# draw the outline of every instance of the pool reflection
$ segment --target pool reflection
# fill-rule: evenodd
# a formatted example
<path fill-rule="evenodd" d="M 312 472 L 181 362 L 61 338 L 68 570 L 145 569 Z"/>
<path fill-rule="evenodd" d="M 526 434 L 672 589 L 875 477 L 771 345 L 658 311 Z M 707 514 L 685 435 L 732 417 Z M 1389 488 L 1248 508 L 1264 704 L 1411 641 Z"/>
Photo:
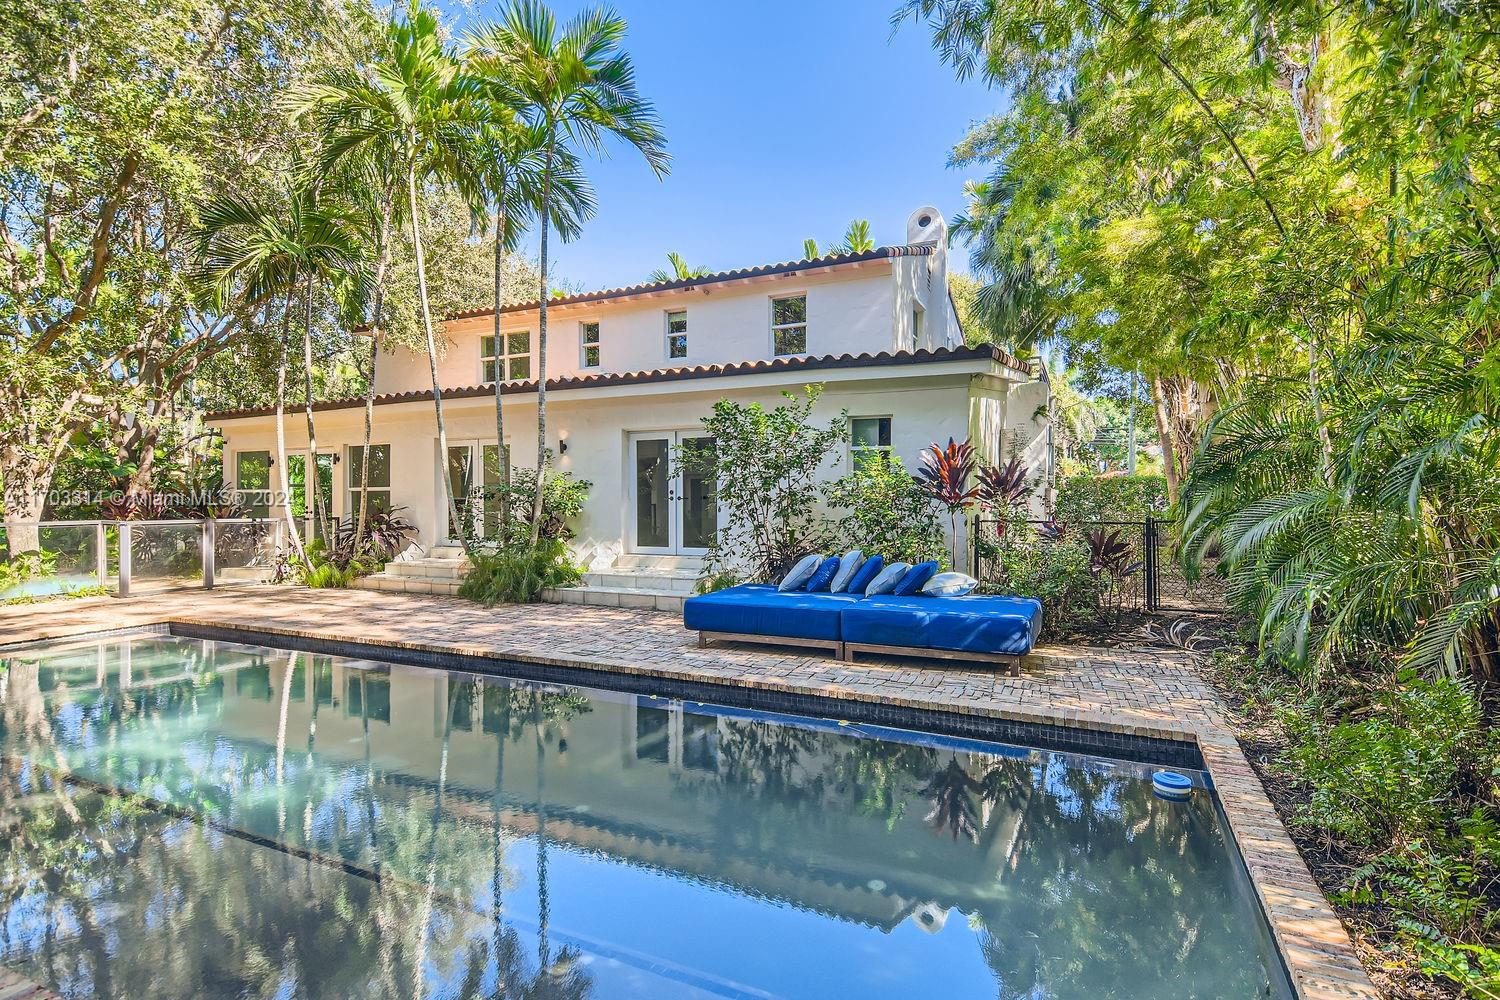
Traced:
<path fill-rule="evenodd" d="M 1089 758 L 957 741 L 890 739 L 891 733 L 582 688 L 564 688 L 227 643 L 140 636 L 60 645 L 9 659 L 1 705 L 5 869 L 0 960 L 68 996 L 487 997 L 1259 997 L 1270 991 L 1253 913 L 1206 798 L 1175 807 L 1152 797 L 1146 769 Z"/>

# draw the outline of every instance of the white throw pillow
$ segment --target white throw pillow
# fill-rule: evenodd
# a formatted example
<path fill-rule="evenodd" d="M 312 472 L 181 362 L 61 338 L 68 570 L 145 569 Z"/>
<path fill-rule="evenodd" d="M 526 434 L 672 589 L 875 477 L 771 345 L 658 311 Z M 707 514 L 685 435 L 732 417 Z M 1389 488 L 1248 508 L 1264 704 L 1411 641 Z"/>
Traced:
<path fill-rule="evenodd" d="M 934 575 L 921 590 L 923 594 L 935 597 L 957 597 L 966 595 L 973 591 L 978 584 L 977 580 L 965 574 L 957 572 L 945 572 Z"/>
<path fill-rule="evenodd" d="M 907 571 L 911 568 L 911 564 L 897 561 L 888 565 L 871 581 L 865 592 L 867 596 L 872 596 L 891 593 Z"/>
<path fill-rule="evenodd" d="M 796 590 L 803 586 L 811 577 L 824 558 L 821 554 L 810 554 L 805 556 L 794 565 L 787 573 L 778 586 L 779 591 L 784 592 Z"/>
<path fill-rule="evenodd" d="M 856 549 L 848 552 L 841 557 L 840 564 L 831 584 L 831 593 L 841 593 L 846 591 L 850 580 L 864 561 L 863 553 Z"/>

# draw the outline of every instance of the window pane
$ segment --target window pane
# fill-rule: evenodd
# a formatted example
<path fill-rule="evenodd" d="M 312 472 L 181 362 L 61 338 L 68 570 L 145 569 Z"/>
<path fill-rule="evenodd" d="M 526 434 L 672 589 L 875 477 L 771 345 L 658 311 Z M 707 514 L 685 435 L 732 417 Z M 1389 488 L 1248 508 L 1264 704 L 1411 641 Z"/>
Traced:
<path fill-rule="evenodd" d="M 780 355 L 788 355 L 806 353 L 806 328 L 800 326 L 775 331 L 775 354 Z"/>
<path fill-rule="evenodd" d="M 513 332 L 506 335 L 507 353 L 512 355 L 519 354 L 529 354 L 530 348 L 530 334 L 528 330 L 519 332 Z"/>
<path fill-rule="evenodd" d="M 889 447 L 891 443 L 891 420 L 888 416 L 876 418 L 854 418 L 851 422 L 851 443 L 853 447 Z"/>
<path fill-rule="evenodd" d="M 596 346 L 589 346 L 584 348 L 584 367 L 598 367 L 600 364 L 600 348 Z"/>
<path fill-rule="evenodd" d="M 599 341 L 599 325 L 596 321 L 582 324 L 582 339 L 584 344 L 597 344 Z"/>
<path fill-rule="evenodd" d="M 492 335 L 481 336 L 481 358 L 491 358 L 495 356 L 495 337 Z"/>
<path fill-rule="evenodd" d="M 687 357 L 687 338 L 684 333 L 683 335 L 675 335 L 668 338 L 669 357 L 674 359 Z"/>
<path fill-rule="evenodd" d="M 493 382 L 496 378 L 496 362 L 492 360 L 488 360 L 483 363 L 483 381 L 488 382 Z"/>
<path fill-rule="evenodd" d="M 668 332 L 672 334 L 685 334 L 688 328 L 687 323 L 687 313 L 683 311 L 668 313 Z"/>
<path fill-rule="evenodd" d="M 773 300 L 773 325 L 778 325 L 796 323 L 804 323 L 806 319 L 806 296 L 796 296 Z"/>
<path fill-rule="evenodd" d="M 373 488 L 389 488 L 390 481 L 389 445 L 376 444 L 371 446 L 369 476 L 369 485 Z M 363 446 L 351 446 L 349 450 L 350 469 L 348 474 L 351 486 L 356 489 L 360 486 Z"/>
<path fill-rule="evenodd" d="M 510 358 L 508 372 L 508 378 L 512 380 L 522 380 L 530 378 L 530 361 L 529 357 Z"/>
<path fill-rule="evenodd" d="M 269 452 L 260 451 L 258 452 L 240 452 L 237 458 L 237 486 L 242 490 L 265 489 L 269 487 Z"/>

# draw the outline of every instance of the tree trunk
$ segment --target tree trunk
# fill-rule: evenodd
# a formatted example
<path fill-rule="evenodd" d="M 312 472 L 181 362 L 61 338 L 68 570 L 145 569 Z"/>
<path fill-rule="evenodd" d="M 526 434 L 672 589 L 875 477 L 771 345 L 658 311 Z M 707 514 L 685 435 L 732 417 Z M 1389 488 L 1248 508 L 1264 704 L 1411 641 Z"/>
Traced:
<path fill-rule="evenodd" d="M 280 500 L 288 528 L 290 540 L 299 560 L 310 568 L 300 531 L 292 514 L 285 439 L 285 396 L 290 315 L 292 307 L 292 296 L 288 293 L 282 324 L 282 331 L 276 385 L 276 461 L 279 472 Z"/>
<path fill-rule="evenodd" d="M 1159 442 L 1162 451 L 1164 472 L 1167 483 L 1169 503 L 1175 506 L 1179 500 L 1180 483 L 1175 460 L 1176 453 L 1166 404 L 1166 387 L 1162 379 L 1158 376 L 1151 379 L 1151 392 Z"/>
<path fill-rule="evenodd" d="M 313 410 L 313 357 L 311 337 L 313 315 L 313 279 L 310 273 L 305 279 L 304 300 L 304 404 L 309 446 L 309 459 L 304 475 L 304 485 L 305 495 L 310 493 L 315 538 L 322 537 L 325 546 L 333 543 L 329 533 L 328 514 L 323 502 Z"/>
<path fill-rule="evenodd" d="M 393 191 L 388 187 L 382 203 L 377 266 L 374 281 L 374 298 L 371 325 L 371 347 L 367 389 L 365 395 L 363 445 L 361 453 L 359 506 L 354 543 L 354 552 L 362 551 L 368 518 L 368 491 L 369 459 L 373 427 L 373 410 L 379 352 L 385 278 L 389 263 L 389 232 L 391 220 Z"/>
<path fill-rule="evenodd" d="M 537 453 L 536 480 L 529 540 L 530 546 L 534 549 L 539 542 L 546 468 L 546 365 L 548 334 L 548 240 L 550 225 L 550 210 L 552 194 L 552 148 L 549 144 L 544 169 L 542 199 L 540 215 L 540 284 L 538 338 L 537 402 Z"/>
<path fill-rule="evenodd" d="M 40 532 L 37 526 L 44 516 L 46 494 L 51 485 L 52 471 L 41 462 L 28 455 L 24 449 L 8 445 L 0 449 L 0 486 L 3 490 L 3 512 L 9 551 L 7 557 L 40 550 Z"/>
<path fill-rule="evenodd" d="M 497 443 L 497 460 L 499 467 L 501 489 L 498 531 L 500 544 L 503 548 L 510 542 L 510 477 L 509 458 L 505 441 L 502 401 L 502 389 L 505 373 L 498 368 L 502 361 L 497 359 L 495 377 L 495 412 Z M 505 202 L 505 187 L 502 183 L 498 192 L 495 243 L 494 306 L 494 332 L 497 355 L 501 354 L 502 265 L 504 256 Z"/>
<path fill-rule="evenodd" d="M 410 164 L 407 173 L 409 205 L 413 235 L 413 245 L 418 281 L 419 298 L 424 328 L 435 412 L 439 451 L 438 461 L 448 508 L 466 556 L 472 556 L 472 544 L 454 498 L 447 477 L 448 450 L 441 395 L 436 365 L 436 345 L 426 278 L 424 253 L 420 234 L 421 226 L 417 191 L 415 165 Z"/>

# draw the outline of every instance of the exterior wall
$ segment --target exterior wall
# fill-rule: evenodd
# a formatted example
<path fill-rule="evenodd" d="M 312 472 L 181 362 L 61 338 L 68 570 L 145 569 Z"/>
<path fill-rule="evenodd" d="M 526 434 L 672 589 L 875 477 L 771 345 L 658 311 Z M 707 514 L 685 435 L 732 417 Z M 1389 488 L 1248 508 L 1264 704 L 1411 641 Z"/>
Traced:
<path fill-rule="evenodd" d="M 631 301 L 576 304 L 549 308 L 548 377 L 726 364 L 771 358 L 770 299 L 805 292 L 808 300 L 807 354 L 815 356 L 872 353 L 897 349 L 892 326 L 896 311 L 891 261 L 876 260 L 854 269 L 819 274 L 795 273 L 740 285 L 718 284 Z M 446 388 L 482 384 L 481 337 L 494 333 L 493 316 L 450 321 L 446 325 L 448 347 L 438 366 L 439 383 Z M 431 389 L 426 355 L 398 349 L 381 355 L 376 378 L 377 393 L 398 393 Z M 668 359 L 666 347 L 666 313 L 681 309 L 688 311 L 689 349 L 686 359 Z M 595 369 L 580 368 L 580 323 L 600 322 L 601 364 Z M 532 376 L 536 375 L 538 313 L 502 313 L 502 332 L 527 330 L 532 333 Z M 929 257 L 896 258 L 903 266 Z"/>
<path fill-rule="evenodd" d="M 660 383 L 631 386 L 627 391 L 577 390 L 552 393 L 548 400 L 549 443 L 558 469 L 593 483 L 586 511 L 576 527 L 579 554 L 591 565 L 606 566 L 626 547 L 630 506 L 627 453 L 628 434 L 635 431 L 696 430 L 718 398 L 778 405 L 783 389 L 799 390 L 803 383 L 718 379 L 699 383 Z M 827 422 L 847 410 L 850 417 L 891 416 L 893 452 L 913 471 L 919 466 L 921 452 L 933 442 L 970 434 L 972 373 L 922 375 L 900 370 L 888 376 L 826 381 L 812 419 Z M 377 406 L 372 443 L 391 445 L 392 501 L 418 527 L 424 548 L 440 542 L 446 515 L 431 402 L 414 402 Z M 358 407 L 317 413 L 319 448 L 340 455 L 333 471 L 333 514 L 348 514 L 349 447 L 363 441 L 363 413 Z M 444 408 L 449 444 L 495 441 L 493 397 L 445 400 Z M 515 467 L 535 467 L 536 408 L 533 394 L 505 397 L 506 436 Z M 224 421 L 225 467 L 233 473 L 239 451 L 275 451 L 275 418 L 257 417 Z M 290 414 L 285 429 L 289 452 L 306 449 L 305 421 Z M 833 479 L 850 470 L 847 449 L 832 461 L 824 474 Z M 272 490 L 279 490 L 278 471 L 272 468 Z M 567 454 L 559 454 L 559 441 L 568 443 Z"/>

